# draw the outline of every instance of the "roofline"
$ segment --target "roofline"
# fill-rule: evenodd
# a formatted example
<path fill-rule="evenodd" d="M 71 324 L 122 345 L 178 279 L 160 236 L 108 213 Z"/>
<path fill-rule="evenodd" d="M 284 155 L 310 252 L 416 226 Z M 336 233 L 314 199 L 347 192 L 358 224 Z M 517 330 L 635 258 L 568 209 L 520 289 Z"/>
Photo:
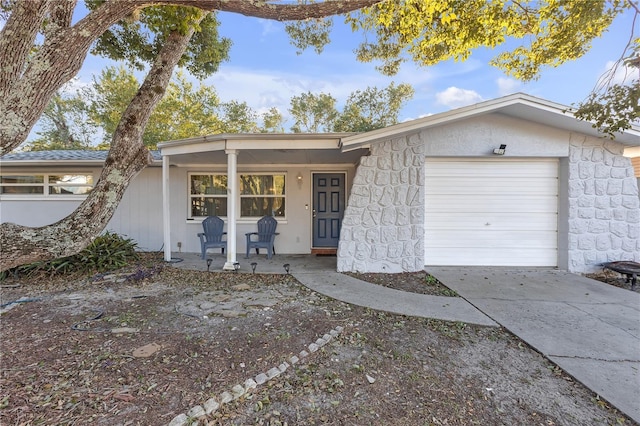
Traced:
<path fill-rule="evenodd" d="M 570 107 L 523 93 L 517 93 L 507 96 L 482 102 L 440 113 L 375 130 L 346 137 L 342 139 L 345 152 L 380 140 L 387 139 L 426 128 L 432 127 L 491 112 L 496 112 L 503 108 L 516 104 L 525 105 L 577 120 Z M 619 136 L 629 135 L 638 137 L 638 145 L 640 145 L 640 126 L 634 125 Z M 621 142 L 627 145 L 636 146 L 628 143 L 625 136 Z"/>
<path fill-rule="evenodd" d="M 208 142 L 248 141 L 253 142 L 260 140 L 272 142 L 285 142 L 295 140 L 315 141 L 322 140 L 335 140 L 337 144 L 341 144 L 341 140 L 346 137 L 358 134 L 350 131 L 341 133 L 251 133 L 229 134 L 230 133 L 199 136 L 176 140 L 165 141 L 158 144 L 158 150 L 165 148 L 179 146 L 183 146 Z M 264 148 L 269 150 L 269 147 Z"/>

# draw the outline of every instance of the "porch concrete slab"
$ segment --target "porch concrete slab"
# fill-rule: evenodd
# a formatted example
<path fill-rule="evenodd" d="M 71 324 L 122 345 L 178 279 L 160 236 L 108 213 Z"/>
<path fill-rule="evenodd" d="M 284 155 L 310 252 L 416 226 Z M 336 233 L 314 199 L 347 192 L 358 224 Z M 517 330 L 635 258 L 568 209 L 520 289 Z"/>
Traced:
<path fill-rule="evenodd" d="M 424 295 L 395 290 L 382 286 L 365 282 L 338 272 L 325 271 L 321 274 L 303 271 L 293 272 L 294 277 L 304 285 L 317 292 L 338 300 L 355 305 L 367 307 L 378 310 L 410 316 L 439 319 L 450 321 L 458 321 L 486 326 L 497 326 L 497 324 L 462 298 Z"/>
<path fill-rule="evenodd" d="M 549 269 L 480 268 L 476 267 L 428 267 L 427 271 L 494 320 L 526 342 L 562 368 L 569 374 L 640 424 L 640 318 L 640 294 L 562 271 Z"/>

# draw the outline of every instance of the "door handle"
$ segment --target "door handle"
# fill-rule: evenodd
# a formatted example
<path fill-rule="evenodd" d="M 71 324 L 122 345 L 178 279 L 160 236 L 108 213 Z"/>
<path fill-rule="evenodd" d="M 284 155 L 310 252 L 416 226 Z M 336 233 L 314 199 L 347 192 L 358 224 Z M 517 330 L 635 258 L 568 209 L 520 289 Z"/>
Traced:
<path fill-rule="evenodd" d="M 315 218 L 317 216 L 316 211 L 314 208 L 312 211 L 312 217 Z"/>

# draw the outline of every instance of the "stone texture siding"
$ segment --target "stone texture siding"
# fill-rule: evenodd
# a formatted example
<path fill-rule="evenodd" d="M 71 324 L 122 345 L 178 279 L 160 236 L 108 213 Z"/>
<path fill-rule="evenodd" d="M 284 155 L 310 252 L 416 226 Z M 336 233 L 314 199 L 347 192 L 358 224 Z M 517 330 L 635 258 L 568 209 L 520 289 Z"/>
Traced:
<path fill-rule="evenodd" d="M 425 161 L 424 142 L 419 133 L 371 145 L 371 155 L 362 158 L 355 174 L 349 199 L 343 220 L 338 250 L 337 271 L 378 272 L 395 273 L 405 271 L 418 271 L 424 269 L 424 165 Z"/>
<path fill-rule="evenodd" d="M 350 196 L 343 220 L 338 250 L 337 271 L 376 272 L 393 273 L 407 271 L 418 271 L 424 269 L 424 183 L 425 143 L 422 132 L 371 145 L 371 155 L 362 158 L 354 178 Z M 601 269 L 601 264 L 608 261 L 627 260 L 640 262 L 640 201 L 637 179 L 630 159 L 623 156 L 624 146 L 618 142 L 573 134 L 569 139 L 568 182 L 559 184 L 567 188 L 566 193 L 560 192 L 560 204 L 566 203 L 566 215 L 558 219 L 567 223 L 565 234 L 567 240 L 566 251 L 559 256 L 566 259 L 566 266 L 569 271 L 578 273 L 593 272 Z"/>
<path fill-rule="evenodd" d="M 600 269 L 599 265 L 604 262 L 623 260 L 640 261 L 640 201 L 637 182 L 630 159 L 623 156 L 624 146 L 613 141 L 604 141 L 600 139 L 573 136 L 571 140 L 569 153 L 568 216 L 568 267 L 571 272 L 590 272 Z"/>

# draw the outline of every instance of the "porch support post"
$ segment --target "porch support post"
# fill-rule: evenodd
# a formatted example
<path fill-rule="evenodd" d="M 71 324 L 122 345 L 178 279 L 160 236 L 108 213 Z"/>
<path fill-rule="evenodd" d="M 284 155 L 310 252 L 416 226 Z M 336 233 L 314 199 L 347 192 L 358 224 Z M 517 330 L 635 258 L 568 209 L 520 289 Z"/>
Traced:
<path fill-rule="evenodd" d="M 171 261 L 171 246 L 170 231 L 171 227 L 170 216 L 170 173 L 169 156 L 163 154 L 162 159 L 162 183 L 163 205 L 163 233 L 164 255 L 164 261 Z"/>
<path fill-rule="evenodd" d="M 237 159 L 238 151 L 232 149 L 224 151 L 227 155 L 227 260 L 223 267 L 224 270 L 235 270 L 237 245 L 236 230 L 236 208 L 238 200 L 238 194 L 237 165 Z"/>

